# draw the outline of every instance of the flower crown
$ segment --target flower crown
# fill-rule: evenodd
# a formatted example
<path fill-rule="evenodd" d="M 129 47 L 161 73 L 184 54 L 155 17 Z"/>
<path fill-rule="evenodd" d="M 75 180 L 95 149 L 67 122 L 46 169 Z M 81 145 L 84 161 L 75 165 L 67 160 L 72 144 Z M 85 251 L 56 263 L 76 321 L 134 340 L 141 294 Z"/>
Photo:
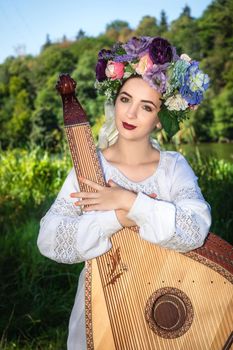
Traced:
<path fill-rule="evenodd" d="M 159 37 L 144 37 L 134 37 L 125 43 L 116 43 L 111 50 L 102 49 L 98 55 L 98 61 L 96 67 L 96 79 L 95 86 L 98 91 L 106 96 L 107 100 L 114 101 L 117 94 L 124 81 L 130 77 L 137 76 L 141 76 L 153 88 L 161 93 L 163 102 L 161 109 L 158 114 L 163 127 L 169 136 L 173 136 L 179 129 L 179 122 L 188 118 L 188 111 L 196 109 L 203 99 L 203 93 L 208 87 L 210 78 L 199 69 L 199 62 L 193 61 L 188 55 L 183 54 L 179 57 L 176 52 L 176 48 L 172 46 L 167 40 Z"/>

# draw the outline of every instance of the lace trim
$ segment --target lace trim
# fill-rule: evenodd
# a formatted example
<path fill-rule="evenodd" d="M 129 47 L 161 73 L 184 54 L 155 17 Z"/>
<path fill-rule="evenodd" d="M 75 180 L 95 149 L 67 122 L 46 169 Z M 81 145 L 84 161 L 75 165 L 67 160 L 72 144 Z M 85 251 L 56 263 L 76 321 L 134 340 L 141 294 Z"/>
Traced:
<path fill-rule="evenodd" d="M 113 170 L 115 169 L 111 170 L 111 175 L 108 177 L 110 178 L 119 185 L 128 190 L 130 190 L 136 192 L 136 193 L 141 192 L 148 195 L 152 193 L 156 193 L 158 198 L 160 194 L 159 189 L 159 187 L 157 179 L 155 178 L 152 179 L 146 183 L 133 183 L 122 175 L 122 176 L 117 172 L 116 172 Z"/>
<path fill-rule="evenodd" d="M 181 188 L 178 192 L 176 192 L 174 200 L 175 203 L 180 201 L 182 200 L 189 199 L 193 199 L 204 200 L 203 196 L 198 186 L 193 185 L 189 187 L 185 187 Z"/>
<path fill-rule="evenodd" d="M 173 237 L 167 242 L 166 247 L 177 250 L 182 251 L 187 251 L 187 247 L 191 250 L 199 246 L 199 245 L 202 240 L 202 235 L 200 231 L 200 227 L 196 219 L 194 214 L 193 214 L 188 210 L 182 210 L 179 206 L 176 209 L 176 231 Z"/>
<path fill-rule="evenodd" d="M 156 193 L 158 198 L 160 197 L 160 193 L 159 186 L 157 178 L 157 176 L 160 170 L 164 167 L 166 162 L 165 159 L 165 153 L 161 152 L 160 153 L 160 161 L 158 166 L 154 174 L 147 179 L 143 181 L 139 182 L 134 182 L 130 180 L 115 167 L 109 163 L 108 163 L 100 151 L 99 154 L 99 158 L 103 166 L 103 162 L 104 164 L 103 168 L 107 168 L 107 175 L 109 172 L 108 178 L 104 179 L 107 181 L 110 176 L 112 180 L 117 183 L 124 188 L 135 192 L 141 192 L 148 195 L 152 193 Z"/>
<path fill-rule="evenodd" d="M 75 206 L 72 202 L 68 201 L 64 198 L 60 198 L 55 200 L 55 201 L 49 210 L 47 214 L 53 214 L 59 216 L 66 217 L 70 217 L 67 219 L 62 219 L 56 231 L 55 242 L 55 247 L 54 251 L 55 255 L 54 259 L 58 262 L 66 263 L 70 264 L 84 260 L 77 250 L 77 243 L 76 236 L 78 228 L 78 222 L 82 212 L 80 208 Z M 74 218 L 72 221 L 70 218 Z"/>
<path fill-rule="evenodd" d="M 78 220 L 69 221 L 65 220 L 62 220 L 57 229 L 56 234 L 55 240 L 56 242 L 56 246 L 54 250 L 55 254 L 55 260 L 58 262 L 66 263 L 70 264 L 75 262 L 79 262 L 83 260 L 82 256 L 78 253 L 77 248 L 77 244 L 76 235 L 78 228 Z"/>
<path fill-rule="evenodd" d="M 77 217 L 77 215 L 82 215 L 82 211 L 81 211 L 80 207 L 75 206 L 72 202 L 68 202 L 65 198 L 59 198 L 61 199 L 56 199 L 49 211 L 50 212 L 56 215 L 60 215 L 72 217 Z"/>

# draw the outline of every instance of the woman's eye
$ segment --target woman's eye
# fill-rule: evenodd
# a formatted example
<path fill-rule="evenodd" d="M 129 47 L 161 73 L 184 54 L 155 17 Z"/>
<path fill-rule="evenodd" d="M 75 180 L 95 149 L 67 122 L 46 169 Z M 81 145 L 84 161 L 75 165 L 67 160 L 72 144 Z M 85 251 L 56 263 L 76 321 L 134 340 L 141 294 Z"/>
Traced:
<path fill-rule="evenodd" d="M 128 102 L 129 99 L 126 97 L 122 97 L 121 96 L 120 101 L 126 103 L 124 102 Z"/>
<path fill-rule="evenodd" d="M 149 112 L 152 112 L 152 108 L 150 106 L 146 105 L 144 105 L 143 108 L 144 109 Z"/>

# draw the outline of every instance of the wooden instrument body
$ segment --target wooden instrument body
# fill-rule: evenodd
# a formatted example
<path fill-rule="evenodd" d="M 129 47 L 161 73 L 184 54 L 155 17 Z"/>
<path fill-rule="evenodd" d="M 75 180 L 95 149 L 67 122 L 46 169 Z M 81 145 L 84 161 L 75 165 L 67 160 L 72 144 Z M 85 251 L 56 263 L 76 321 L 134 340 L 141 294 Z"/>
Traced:
<path fill-rule="evenodd" d="M 219 350 L 223 348 L 233 329 L 233 287 L 231 278 L 225 270 L 221 271 L 225 276 L 214 270 L 216 266 L 214 262 L 206 261 L 209 266 L 204 264 L 205 259 L 196 253 L 196 259 L 200 258 L 200 263 L 187 255 L 168 250 L 144 241 L 138 237 L 138 233 L 131 231 L 126 232 L 122 230 L 114 236 L 113 241 L 117 238 L 117 242 L 113 242 L 113 249 L 105 255 L 113 254 L 113 250 L 120 245 L 122 263 L 127 264 L 127 268 L 115 283 L 108 285 L 110 277 L 108 273 L 101 277 L 99 272 L 98 263 L 99 258 L 92 262 L 92 314 L 94 349 L 159 349 L 163 350 L 170 349 L 196 350 L 203 349 Z M 146 302 L 155 291 L 162 290 L 168 287 L 176 293 L 178 289 L 186 294 L 191 301 L 192 309 L 188 311 L 193 314 L 188 330 L 182 335 L 175 338 L 164 338 L 153 332 L 148 325 L 145 316 Z M 137 247 L 139 248 L 134 251 L 133 258 L 129 259 L 130 247 Z M 108 311 L 105 305 L 107 298 L 111 299 L 111 310 Z M 106 289 L 108 289 L 108 297 L 106 298 Z M 111 258 L 107 261 L 111 265 Z M 111 320 L 107 320 L 111 314 Z"/>
<path fill-rule="evenodd" d="M 111 251 L 87 263 L 85 295 L 87 349 L 109 350 L 122 349 L 128 350 L 157 349 L 209 350 L 230 349 L 232 342 L 229 338 L 233 329 L 233 251 L 231 246 L 216 236 L 210 235 L 204 247 L 190 253 L 182 254 L 156 246 L 140 238 L 137 227 L 123 229 L 115 234 L 111 239 L 112 245 Z M 75 97 L 74 92 L 67 94 L 67 92 L 62 94 L 66 126 L 67 136 L 76 173 L 105 186 L 102 170 L 99 163 L 89 124 L 85 119 L 85 114 Z M 83 184 L 79 184 L 82 191 L 93 191 Z M 76 116 L 80 117 L 77 123 Z"/>

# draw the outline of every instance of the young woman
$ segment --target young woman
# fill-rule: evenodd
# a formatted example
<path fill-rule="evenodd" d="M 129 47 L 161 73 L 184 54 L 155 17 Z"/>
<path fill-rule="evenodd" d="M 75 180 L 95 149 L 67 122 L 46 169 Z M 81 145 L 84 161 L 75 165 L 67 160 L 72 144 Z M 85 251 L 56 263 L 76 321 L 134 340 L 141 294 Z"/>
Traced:
<path fill-rule="evenodd" d="M 97 151 L 108 187 L 104 187 L 84 178 L 76 179 L 75 172 L 71 170 L 55 202 L 42 220 L 38 241 L 38 246 L 42 254 L 58 262 L 67 263 L 76 263 L 97 257 L 111 249 L 111 236 L 125 226 L 138 225 L 141 238 L 164 247 L 184 252 L 197 248 L 203 244 L 211 223 L 210 207 L 203 197 L 197 182 L 197 178 L 183 156 L 177 152 L 161 151 L 156 141 L 150 137 L 152 130 L 163 128 L 171 131 L 171 118 L 182 118 L 187 109 L 194 109 L 200 102 L 202 95 L 208 84 L 208 79 L 186 55 L 182 58 L 178 57 L 174 49 L 165 39 L 144 37 L 131 39 L 123 46 L 117 45 L 110 51 L 104 50 L 100 52 L 97 67 L 97 80 L 96 87 L 104 92 L 111 103 L 112 120 L 103 127 Z M 86 349 L 85 336 L 84 269 L 80 276 L 77 294 L 70 319 L 68 345 L 68 350 Z M 79 182 L 83 182 L 93 188 L 93 192 L 79 192 Z"/>

